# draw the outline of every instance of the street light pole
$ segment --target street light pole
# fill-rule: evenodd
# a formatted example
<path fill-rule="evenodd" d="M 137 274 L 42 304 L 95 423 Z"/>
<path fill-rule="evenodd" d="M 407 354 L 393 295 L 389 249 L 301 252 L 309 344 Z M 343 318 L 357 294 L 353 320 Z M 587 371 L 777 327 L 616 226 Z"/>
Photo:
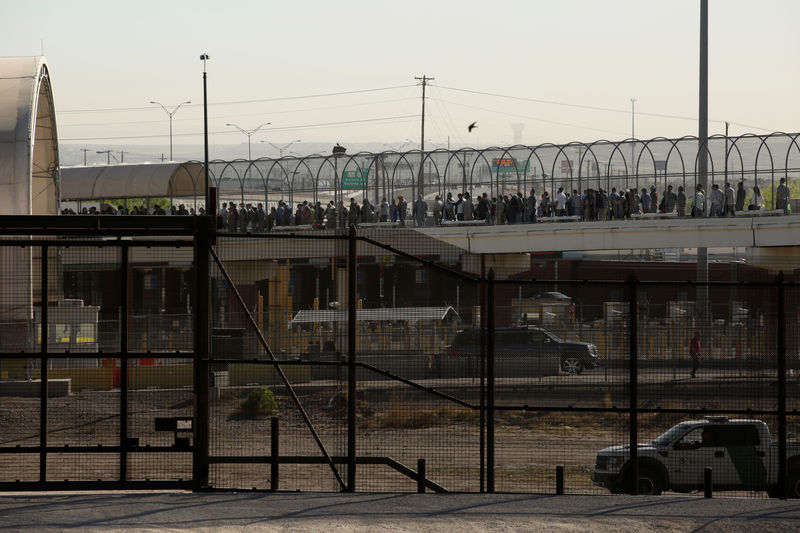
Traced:
<path fill-rule="evenodd" d="M 205 200 L 206 214 L 212 217 L 216 217 L 216 205 L 210 205 L 209 174 L 209 153 L 208 130 L 207 95 L 207 86 L 206 61 L 210 59 L 208 54 L 202 53 L 199 59 L 203 61 L 203 101 L 204 123 L 204 154 Z"/>
<path fill-rule="evenodd" d="M 631 161 L 630 165 L 629 174 L 632 172 L 634 163 L 635 144 L 633 140 L 635 137 L 635 106 L 636 98 L 631 98 L 631 136 L 632 141 L 631 144 Z M 636 186 L 638 192 L 638 175 L 637 177 Z"/>
<path fill-rule="evenodd" d="M 291 141 L 291 142 L 281 147 L 276 145 L 269 141 L 263 140 L 259 141 L 262 143 L 266 143 L 268 144 L 279 151 L 279 158 L 282 158 L 283 156 L 284 151 L 294 144 L 302 141 L 299 139 L 297 140 Z"/>
<path fill-rule="evenodd" d="M 251 139 L 252 135 L 258 131 L 263 127 L 272 123 L 268 122 L 260 125 L 254 129 L 250 130 L 246 130 L 235 124 L 227 123 L 225 126 L 234 127 L 247 136 L 248 142 L 248 160 L 252 161 L 251 150 Z"/>
<path fill-rule="evenodd" d="M 170 141 L 170 161 L 174 160 L 173 159 L 173 116 L 183 105 L 192 103 L 189 101 L 185 101 L 175 106 L 173 110 L 169 111 L 164 105 L 157 101 L 150 101 L 151 104 L 157 104 L 168 114 L 169 118 L 169 125 L 170 133 L 169 131 Z M 205 79 L 205 71 L 204 73 L 204 81 Z"/>

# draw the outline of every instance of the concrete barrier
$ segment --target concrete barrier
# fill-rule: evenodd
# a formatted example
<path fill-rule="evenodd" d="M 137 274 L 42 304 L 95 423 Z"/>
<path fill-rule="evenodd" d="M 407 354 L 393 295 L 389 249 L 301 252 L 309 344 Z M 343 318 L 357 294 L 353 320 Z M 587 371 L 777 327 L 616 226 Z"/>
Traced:
<path fill-rule="evenodd" d="M 29 380 L 0 381 L 0 396 L 31 397 L 35 398 L 40 396 L 41 380 Z M 69 396 L 71 393 L 71 379 L 48 379 L 48 397 L 58 397 Z"/>

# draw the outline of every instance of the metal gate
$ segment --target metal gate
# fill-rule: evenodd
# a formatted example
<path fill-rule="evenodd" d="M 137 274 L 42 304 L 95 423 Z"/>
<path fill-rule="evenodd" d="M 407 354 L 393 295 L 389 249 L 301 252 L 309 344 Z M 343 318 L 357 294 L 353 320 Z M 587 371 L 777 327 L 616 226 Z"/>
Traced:
<path fill-rule="evenodd" d="M 156 321 L 167 321 L 163 298 L 165 265 L 180 265 L 188 280 L 192 275 L 197 220 L 187 217 L 31 216 L 1 218 L 0 260 L 3 269 L 0 308 L 0 490 L 192 488 L 194 443 L 194 344 L 192 323 L 180 325 L 167 335 L 149 333 L 136 326 L 134 316 L 145 311 Z M 192 285 L 186 285 L 186 307 L 201 308 Z"/>

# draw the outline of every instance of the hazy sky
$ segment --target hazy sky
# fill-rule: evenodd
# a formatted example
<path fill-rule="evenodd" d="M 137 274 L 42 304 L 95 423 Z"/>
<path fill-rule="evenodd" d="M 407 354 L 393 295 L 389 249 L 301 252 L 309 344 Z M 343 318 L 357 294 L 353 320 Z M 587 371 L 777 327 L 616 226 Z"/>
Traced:
<path fill-rule="evenodd" d="M 699 0 L 440 1 L 249 1 L 42 1 L 5 4 L 0 25 L 0 54 L 11 56 L 45 54 L 51 70 L 60 142 L 88 147 L 154 145 L 169 146 L 169 121 L 163 110 L 148 103 L 155 99 L 170 107 L 188 99 L 194 103 L 177 111 L 174 121 L 174 144 L 199 146 L 202 141 L 202 53 L 208 53 L 209 124 L 213 146 L 240 145 L 246 157 L 246 137 L 225 123 L 248 129 L 272 122 L 252 136 L 253 157 L 274 152 L 261 139 L 282 145 L 299 138 L 305 142 L 385 142 L 400 148 L 407 138 L 419 142 L 421 91 L 413 77 L 425 74 L 435 78 L 428 89 L 426 135 L 428 146 L 472 146 L 513 143 L 512 123 L 523 123 L 522 141 L 527 144 L 625 138 L 631 135 L 631 98 L 636 97 L 636 137 L 697 134 Z M 724 133 L 724 121 L 730 121 L 732 133 L 800 130 L 797 96 L 800 85 L 800 0 L 710 0 L 710 133 Z M 478 128 L 468 135 L 466 126 L 477 119 Z"/>

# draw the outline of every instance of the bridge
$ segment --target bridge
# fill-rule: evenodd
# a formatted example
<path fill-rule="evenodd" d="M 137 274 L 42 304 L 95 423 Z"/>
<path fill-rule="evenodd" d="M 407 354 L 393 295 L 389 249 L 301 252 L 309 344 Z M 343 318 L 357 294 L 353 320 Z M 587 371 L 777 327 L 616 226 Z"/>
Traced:
<path fill-rule="evenodd" d="M 445 227 L 417 228 L 416 231 L 473 254 L 496 254 L 544 251 L 576 251 L 621 250 L 657 248 L 713 248 L 738 247 L 751 248 L 800 246 L 800 214 L 768 217 L 681 218 L 622 220 L 544 224 L 486 225 L 466 225 Z"/>

